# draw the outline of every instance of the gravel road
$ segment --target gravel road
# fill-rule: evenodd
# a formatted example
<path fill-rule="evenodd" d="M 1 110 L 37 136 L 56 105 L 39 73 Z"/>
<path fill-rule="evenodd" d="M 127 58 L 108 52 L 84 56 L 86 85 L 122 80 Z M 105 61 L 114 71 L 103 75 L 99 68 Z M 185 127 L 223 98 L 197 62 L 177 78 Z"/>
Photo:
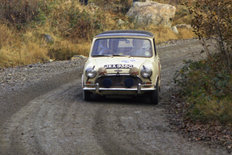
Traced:
<path fill-rule="evenodd" d="M 198 53 L 202 48 L 198 40 L 183 40 L 164 43 L 158 46 L 158 49 L 162 65 L 162 71 L 161 102 L 158 106 L 149 104 L 145 98 L 110 98 L 88 102 L 82 101 L 81 80 L 81 73 L 83 66 L 85 60 L 54 62 L 46 64 L 38 64 L 15 68 L 12 68 L 0 71 L 0 154 L 3 155 L 30 155 L 37 154 L 41 155 L 45 154 L 50 155 L 72 155 L 76 154 L 95 155 L 101 155 L 108 154 L 112 155 L 131 154 L 161 154 L 174 155 L 178 154 L 201 155 L 228 154 L 225 150 L 218 148 L 214 148 L 198 143 L 191 142 L 171 129 L 169 124 L 165 107 L 170 88 L 174 87 L 172 80 L 175 71 L 183 65 L 183 60 L 190 59 L 198 59 L 204 57 Z"/>

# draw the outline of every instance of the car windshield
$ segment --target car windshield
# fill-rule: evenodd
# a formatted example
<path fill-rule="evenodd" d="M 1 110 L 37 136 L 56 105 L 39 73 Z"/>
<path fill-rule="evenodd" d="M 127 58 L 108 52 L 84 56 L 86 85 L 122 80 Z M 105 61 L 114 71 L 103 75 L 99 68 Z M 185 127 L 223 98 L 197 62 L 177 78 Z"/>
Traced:
<path fill-rule="evenodd" d="M 93 57 L 110 56 L 120 56 L 139 57 L 151 57 L 152 55 L 152 48 L 150 40 L 146 39 L 134 38 L 105 38 L 103 39 L 97 39 L 94 43 L 94 44 L 91 56 Z"/>

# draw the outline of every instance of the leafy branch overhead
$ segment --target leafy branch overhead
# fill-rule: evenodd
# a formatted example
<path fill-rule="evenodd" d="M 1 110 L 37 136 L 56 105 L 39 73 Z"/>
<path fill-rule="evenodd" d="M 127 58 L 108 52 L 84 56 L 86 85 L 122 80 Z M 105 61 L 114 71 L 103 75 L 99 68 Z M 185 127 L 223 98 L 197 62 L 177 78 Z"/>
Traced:
<path fill-rule="evenodd" d="M 231 68 L 231 61 L 230 61 L 232 54 L 231 52 L 232 50 L 232 5 L 231 0 L 196 0 L 192 2 L 188 2 L 184 3 L 188 8 L 190 13 L 194 16 L 193 20 L 192 21 L 192 27 L 194 28 L 194 32 L 197 34 L 200 39 L 204 39 L 204 38 L 208 39 L 215 38 L 217 41 L 219 48 L 220 51 L 225 61 L 225 65 L 227 65 Z"/>

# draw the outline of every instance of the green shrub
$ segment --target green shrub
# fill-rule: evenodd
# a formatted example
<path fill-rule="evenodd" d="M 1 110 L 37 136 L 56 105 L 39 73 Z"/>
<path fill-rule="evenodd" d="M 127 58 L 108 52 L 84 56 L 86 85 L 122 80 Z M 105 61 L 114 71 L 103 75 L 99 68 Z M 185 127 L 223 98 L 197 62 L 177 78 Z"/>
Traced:
<path fill-rule="evenodd" d="M 216 98 L 218 97 L 214 97 L 206 96 L 202 95 L 202 96 L 193 97 L 188 99 L 189 102 L 194 102 L 195 104 L 190 107 L 189 106 L 188 112 L 186 116 L 194 120 L 209 121 L 216 120 L 214 121 L 219 121 L 223 123 L 225 123 L 232 122 L 232 113 L 231 109 L 232 103 L 232 99 L 228 97 L 221 99 Z"/>
<path fill-rule="evenodd" d="M 2 17 L 0 18 L 3 18 L 11 23 L 16 24 L 24 24 L 29 22 L 35 18 L 38 14 L 39 12 L 38 0 L 17 0 L 0 0 L 0 14 L 2 14 Z"/>
<path fill-rule="evenodd" d="M 46 14 L 45 13 L 43 10 L 39 9 L 38 11 L 38 15 L 34 18 L 34 21 L 38 23 L 43 24 L 46 22 L 47 18 Z"/>
<path fill-rule="evenodd" d="M 102 31 L 103 31 L 105 23 L 105 13 L 99 9 L 95 9 L 90 12 L 89 8 L 85 8 L 83 9 L 79 7 L 78 3 L 72 3 L 64 5 L 66 6 L 61 7 L 58 5 L 55 6 L 55 8 L 52 13 L 50 13 L 49 17 L 52 27 L 56 28 L 62 35 L 63 37 L 68 38 L 73 41 L 79 42 L 77 41 L 82 39 L 89 40 L 96 34 Z"/>
<path fill-rule="evenodd" d="M 92 0 L 92 2 L 101 7 L 109 11 L 120 13 L 122 12 L 123 13 L 127 13 L 127 12 L 130 8 L 132 5 L 133 0 Z"/>
<path fill-rule="evenodd" d="M 69 34 L 66 36 L 76 39 L 83 39 L 90 40 L 93 36 L 101 31 L 103 31 L 103 27 L 104 21 L 103 22 L 104 16 L 101 12 L 96 11 L 95 14 L 91 14 L 84 10 L 80 12 L 78 9 L 74 9 L 76 10 L 69 10 L 68 14 L 67 14 L 69 21 L 69 28 L 70 28 L 68 32 Z"/>
<path fill-rule="evenodd" d="M 188 105 L 187 114 L 186 112 L 186 117 L 194 120 L 207 121 L 212 120 L 216 120 L 224 123 L 227 122 L 232 122 L 232 109 L 231 111 L 232 103 L 232 76 L 230 70 L 223 66 L 217 63 L 218 55 L 214 55 L 214 60 L 210 59 L 200 61 L 196 62 L 191 61 L 187 61 L 184 67 L 180 71 L 176 73 L 175 82 L 180 86 L 181 90 L 181 95 Z"/>

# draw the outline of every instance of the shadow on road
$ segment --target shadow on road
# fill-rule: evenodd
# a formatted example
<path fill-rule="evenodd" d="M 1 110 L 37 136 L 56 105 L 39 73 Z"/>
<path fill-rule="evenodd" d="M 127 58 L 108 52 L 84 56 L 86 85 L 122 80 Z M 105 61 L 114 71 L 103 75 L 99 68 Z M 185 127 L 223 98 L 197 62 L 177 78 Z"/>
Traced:
<path fill-rule="evenodd" d="M 87 103 L 96 104 L 115 104 L 119 105 L 121 104 L 126 105 L 143 106 L 156 106 L 156 105 L 151 103 L 149 97 L 150 96 L 109 96 L 105 97 L 99 96 L 94 96 L 92 101 L 91 101 Z"/>

